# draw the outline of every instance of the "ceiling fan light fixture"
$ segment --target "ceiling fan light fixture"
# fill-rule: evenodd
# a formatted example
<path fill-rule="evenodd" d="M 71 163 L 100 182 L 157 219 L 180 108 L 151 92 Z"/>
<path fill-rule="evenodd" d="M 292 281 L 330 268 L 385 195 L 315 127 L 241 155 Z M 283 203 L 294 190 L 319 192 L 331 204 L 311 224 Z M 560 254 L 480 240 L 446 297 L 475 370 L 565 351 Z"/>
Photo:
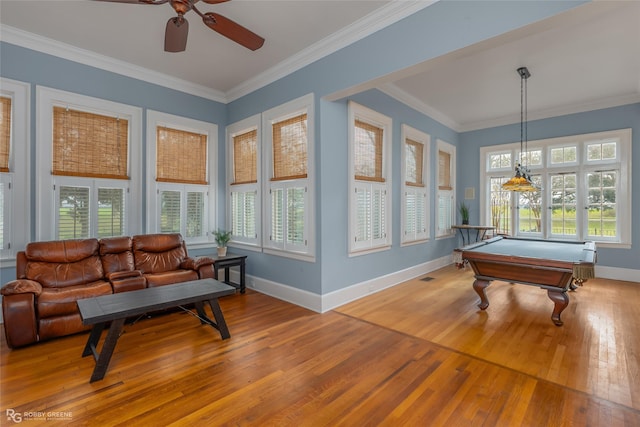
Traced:
<path fill-rule="evenodd" d="M 168 52 L 181 52 L 185 51 L 186 47 L 189 25 L 187 20 L 181 16 L 170 18 L 166 25 L 164 50 Z"/>

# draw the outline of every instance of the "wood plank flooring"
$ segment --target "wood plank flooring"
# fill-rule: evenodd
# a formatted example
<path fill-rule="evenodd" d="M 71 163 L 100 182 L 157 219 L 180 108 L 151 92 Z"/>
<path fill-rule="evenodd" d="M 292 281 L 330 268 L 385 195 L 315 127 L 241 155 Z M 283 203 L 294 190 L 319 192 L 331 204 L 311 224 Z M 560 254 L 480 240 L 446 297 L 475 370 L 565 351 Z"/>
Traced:
<path fill-rule="evenodd" d="M 564 326 L 556 327 L 550 320 L 553 305 L 543 289 L 494 281 L 487 290 L 491 306 L 485 311 L 479 311 L 471 272 L 448 267 L 431 273 L 432 281 L 412 280 L 321 315 L 253 291 L 224 298 L 220 301 L 232 338 L 222 342 L 219 333 L 186 313 L 174 312 L 126 325 L 104 380 L 89 384 L 94 361 L 80 356 L 88 335 L 81 334 L 10 351 L 2 337 L 0 361 L 0 425 L 13 425 L 6 412 L 23 414 L 26 425 L 228 426 L 444 426 L 473 425 L 502 426 L 640 426 L 640 283 L 594 279 L 570 295 L 571 302 L 563 314 Z"/>

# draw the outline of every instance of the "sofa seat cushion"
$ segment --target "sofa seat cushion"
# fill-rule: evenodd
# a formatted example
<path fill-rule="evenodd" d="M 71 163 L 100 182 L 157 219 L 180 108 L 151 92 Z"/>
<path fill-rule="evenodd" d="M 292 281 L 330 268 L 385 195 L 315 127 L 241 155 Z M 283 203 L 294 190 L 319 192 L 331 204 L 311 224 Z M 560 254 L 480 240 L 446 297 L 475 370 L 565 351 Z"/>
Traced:
<path fill-rule="evenodd" d="M 77 300 L 96 296 L 112 294 L 113 293 L 111 285 L 108 281 L 99 280 L 91 283 L 80 285 L 61 288 L 43 288 L 42 292 L 38 298 L 37 303 L 38 314 L 41 319 L 45 318 L 70 314 L 78 313 Z"/>
<path fill-rule="evenodd" d="M 176 270 L 174 271 L 159 273 L 144 274 L 147 282 L 147 287 L 152 287 L 173 284 L 193 280 L 198 280 L 199 278 L 197 272 L 190 270 Z"/>
<path fill-rule="evenodd" d="M 39 340 L 41 341 L 61 336 L 73 334 L 90 329 L 92 325 L 83 325 L 81 317 L 79 313 L 72 314 L 69 314 L 62 316 L 40 319 L 38 329 Z"/>

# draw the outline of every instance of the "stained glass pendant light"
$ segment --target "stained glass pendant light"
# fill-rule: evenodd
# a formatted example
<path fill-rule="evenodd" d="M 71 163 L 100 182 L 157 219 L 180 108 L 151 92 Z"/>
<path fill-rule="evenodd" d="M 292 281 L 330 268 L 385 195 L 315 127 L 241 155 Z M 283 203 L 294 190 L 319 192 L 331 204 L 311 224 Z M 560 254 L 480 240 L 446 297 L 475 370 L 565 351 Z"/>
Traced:
<path fill-rule="evenodd" d="M 521 109 L 520 132 L 520 161 L 516 164 L 515 171 L 515 176 L 501 186 L 504 190 L 520 192 L 535 191 L 540 190 L 531 180 L 530 172 L 526 164 L 523 165 L 523 155 L 528 156 L 527 139 L 527 80 L 531 75 L 529 71 L 526 67 L 521 67 L 516 70 L 521 78 Z"/>

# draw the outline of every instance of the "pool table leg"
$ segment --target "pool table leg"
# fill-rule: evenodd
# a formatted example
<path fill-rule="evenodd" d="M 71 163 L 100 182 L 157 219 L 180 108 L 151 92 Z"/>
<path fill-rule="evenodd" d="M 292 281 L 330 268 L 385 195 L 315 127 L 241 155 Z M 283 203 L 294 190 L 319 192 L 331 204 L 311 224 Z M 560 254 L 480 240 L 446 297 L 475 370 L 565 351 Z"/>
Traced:
<path fill-rule="evenodd" d="M 566 292 L 560 292 L 548 290 L 548 295 L 550 299 L 554 302 L 554 309 L 551 317 L 553 322 L 557 326 L 562 326 L 563 324 L 560 315 L 564 309 L 568 306 L 569 298 L 566 294 Z"/>
<path fill-rule="evenodd" d="M 488 280 L 476 279 L 473 284 L 474 289 L 479 296 L 481 300 L 480 304 L 477 305 L 481 310 L 485 310 L 489 306 L 489 302 L 486 293 L 486 289 L 490 283 Z"/>

